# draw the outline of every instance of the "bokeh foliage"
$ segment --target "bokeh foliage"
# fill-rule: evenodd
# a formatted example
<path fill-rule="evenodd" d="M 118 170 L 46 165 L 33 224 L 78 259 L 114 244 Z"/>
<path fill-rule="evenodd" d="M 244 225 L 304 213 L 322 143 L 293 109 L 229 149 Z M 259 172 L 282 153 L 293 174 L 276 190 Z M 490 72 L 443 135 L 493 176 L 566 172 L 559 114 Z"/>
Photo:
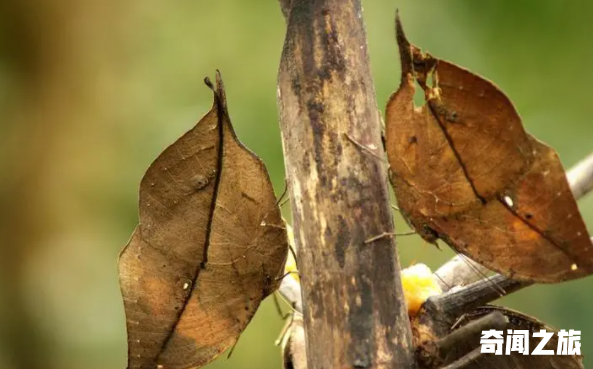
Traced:
<path fill-rule="evenodd" d="M 231 116 L 240 139 L 266 161 L 278 194 L 284 188 L 282 152 L 276 109 L 276 76 L 284 35 L 284 21 L 276 1 L 133 0 L 93 2 L 68 0 L 4 0 L 0 5 L 0 168 L 3 172 L 0 192 L 0 369 L 76 368 L 125 368 L 126 345 L 123 309 L 116 274 L 116 256 L 137 222 L 137 190 L 142 173 L 163 148 L 191 127 L 211 105 L 211 94 L 201 81 L 218 67 L 225 78 Z M 571 166 L 593 149 L 592 96 L 593 75 L 587 63 L 593 56 L 592 2 L 579 0 L 569 2 L 500 0 L 495 2 L 418 0 L 414 1 L 363 1 L 373 73 L 380 109 L 399 82 L 399 65 L 394 37 L 394 10 L 398 6 L 411 41 L 434 54 L 488 77 L 503 89 L 515 103 L 529 132 L 556 148 L 566 166 Z M 593 357 L 591 312 L 593 278 L 557 285 L 531 287 L 503 300 L 507 305 L 544 320 L 559 328 L 582 330 L 583 354 Z M 239 342 L 230 360 L 219 359 L 210 368 L 280 368 L 280 351 L 272 345 L 283 324 L 270 300 L 266 302 Z M 433 269 L 453 254 L 444 246 L 442 253 L 414 236 L 398 239 L 404 267 L 414 261 L 428 263 Z M 593 225 L 593 195 L 579 202 L 587 223 Z M 398 231 L 405 231 L 405 225 L 398 216 Z"/>

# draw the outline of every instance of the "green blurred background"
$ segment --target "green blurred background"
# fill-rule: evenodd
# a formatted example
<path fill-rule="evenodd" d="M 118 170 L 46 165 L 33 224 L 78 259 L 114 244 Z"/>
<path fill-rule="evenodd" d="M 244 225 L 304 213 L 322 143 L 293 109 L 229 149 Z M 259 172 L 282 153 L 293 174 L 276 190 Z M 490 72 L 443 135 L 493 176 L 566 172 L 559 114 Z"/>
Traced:
<path fill-rule="evenodd" d="M 278 194 L 283 190 L 283 163 L 276 108 L 276 77 L 285 26 L 277 1 L 129 0 L 80 1 L 72 0 L 1 0 L 0 9 L 0 369 L 94 369 L 125 368 L 126 348 L 124 316 L 116 272 L 116 257 L 137 223 L 137 192 L 140 179 L 150 162 L 170 143 L 193 125 L 210 108 L 211 94 L 201 80 L 220 68 L 225 78 L 231 115 L 240 139 L 266 161 Z M 374 79 L 380 109 L 399 82 L 399 65 L 394 38 L 394 10 L 398 6 L 410 40 L 434 54 L 466 67 L 495 81 L 515 103 L 529 131 L 557 149 L 567 168 L 593 150 L 592 96 L 593 74 L 589 66 L 593 57 L 593 1 L 576 1 L 426 1 L 376 0 L 363 2 Z M 506 305 L 538 317 L 559 328 L 582 330 L 583 353 L 593 357 L 592 278 L 563 284 L 531 287 L 503 300 Z M 280 352 L 273 344 L 283 323 L 270 301 L 266 301 L 239 342 L 230 360 L 220 359 L 209 368 L 280 368 Z M 403 266 L 422 261 L 435 268 L 452 255 L 450 250 L 439 251 L 413 236 L 398 240 Z M 587 222 L 593 225 L 593 195 L 579 202 Z M 398 218 L 398 231 L 406 231 L 403 222 Z"/>

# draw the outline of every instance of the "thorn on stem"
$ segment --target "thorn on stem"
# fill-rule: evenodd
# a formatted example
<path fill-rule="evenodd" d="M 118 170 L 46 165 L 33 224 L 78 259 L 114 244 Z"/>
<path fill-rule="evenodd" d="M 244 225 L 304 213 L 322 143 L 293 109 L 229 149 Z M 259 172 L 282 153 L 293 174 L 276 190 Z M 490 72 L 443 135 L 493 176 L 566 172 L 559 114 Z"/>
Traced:
<path fill-rule="evenodd" d="M 377 159 L 383 162 L 386 162 L 384 158 L 381 157 L 377 154 L 370 148 L 362 144 L 353 138 L 347 133 L 344 133 L 344 136 L 349 140 L 356 146 L 362 150 L 370 154 Z"/>

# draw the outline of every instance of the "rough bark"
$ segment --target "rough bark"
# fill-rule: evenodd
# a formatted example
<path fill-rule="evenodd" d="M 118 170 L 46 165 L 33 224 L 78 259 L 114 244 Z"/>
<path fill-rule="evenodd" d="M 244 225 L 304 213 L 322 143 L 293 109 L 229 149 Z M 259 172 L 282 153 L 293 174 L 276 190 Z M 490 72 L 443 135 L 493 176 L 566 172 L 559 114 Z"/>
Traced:
<path fill-rule="evenodd" d="M 298 262 L 302 285 L 304 319 L 307 342 L 308 368 L 414 368 L 410 327 L 401 287 L 399 262 L 393 239 L 389 236 L 381 237 L 369 243 L 364 242 L 383 233 L 390 234 L 394 231 L 389 202 L 386 167 L 381 142 L 381 123 L 370 72 L 360 0 L 293 0 L 281 2 L 288 26 L 279 72 L 278 97 L 286 171 L 289 185 L 296 244 L 299 249 Z"/>

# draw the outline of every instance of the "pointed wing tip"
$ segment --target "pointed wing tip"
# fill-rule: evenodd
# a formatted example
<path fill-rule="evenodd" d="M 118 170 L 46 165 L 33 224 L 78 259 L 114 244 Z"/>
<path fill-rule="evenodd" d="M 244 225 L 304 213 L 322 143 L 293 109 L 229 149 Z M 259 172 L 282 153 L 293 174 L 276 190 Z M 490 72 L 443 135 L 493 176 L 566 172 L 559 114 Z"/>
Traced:
<path fill-rule="evenodd" d="M 216 69 L 215 78 L 215 85 L 209 77 L 205 77 L 204 80 L 205 85 L 213 92 L 215 97 L 215 101 L 219 101 L 221 105 L 219 106 L 226 111 L 227 107 L 225 89 L 220 70 Z"/>
<path fill-rule="evenodd" d="M 225 89 L 220 70 L 216 69 L 216 90 L 219 97 L 222 103 L 222 105 L 225 110 L 227 109 L 226 96 Z"/>
<path fill-rule="evenodd" d="M 216 69 L 215 75 L 216 85 L 216 89 L 219 95 L 223 96 L 224 94 L 224 84 L 223 82 L 221 73 L 219 69 Z"/>
<path fill-rule="evenodd" d="M 221 73 L 219 69 L 216 69 L 216 81 L 217 87 L 219 87 L 223 86 L 222 77 Z"/>
<path fill-rule="evenodd" d="M 403 26 L 399 12 L 399 9 L 396 10 L 396 16 L 395 20 L 396 24 L 396 36 L 399 48 L 401 49 L 407 47 L 409 48 L 410 44 L 406 36 L 404 31 Z"/>
<path fill-rule="evenodd" d="M 396 9 L 396 15 L 395 19 L 396 27 L 396 40 L 399 48 L 400 58 L 402 73 L 402 77 L 413 72 L 412 61 L 412 53 L 411 46 L 405 34 L 399 13 L 399 9 Z"/>

